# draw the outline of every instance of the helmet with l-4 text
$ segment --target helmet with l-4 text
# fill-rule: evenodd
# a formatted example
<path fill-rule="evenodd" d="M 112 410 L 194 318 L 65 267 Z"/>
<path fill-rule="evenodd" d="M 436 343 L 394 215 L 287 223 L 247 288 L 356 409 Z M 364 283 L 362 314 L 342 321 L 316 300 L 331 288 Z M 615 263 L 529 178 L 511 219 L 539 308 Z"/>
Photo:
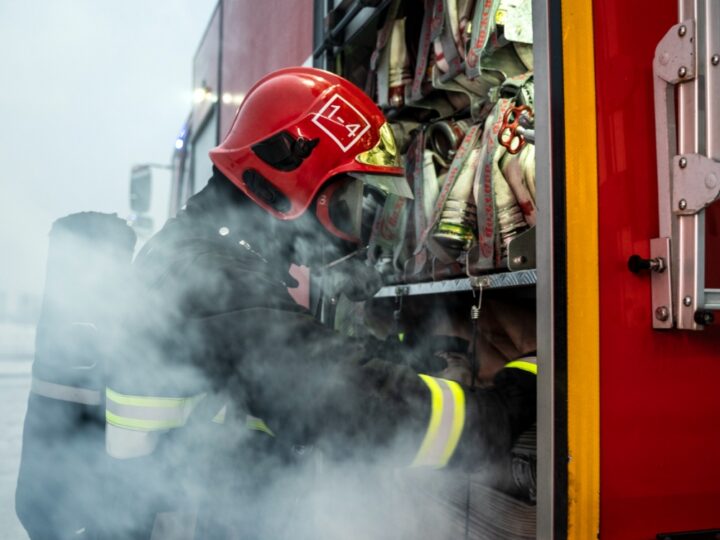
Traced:
<path fill-rule="evenodd" d="M 230 131 L 221 144 L 209 153 L 213 164 L 254 202 L 278 219 L 291 220 L 302 215 L 322 189 L 334 177 L 372 178 L 385 191 L 393 192 L 395 182 L 405 184 L 400 191 L 407 189 L 399 154 L 392 132 L 382 113 L 372 100 L 357 87 L 340 76 L 314 68 L 292 67 L 270 73 L 255 84 L 247 94 L 236 115 Z M 349 193 L 349 186 L 336 186 L 334 191 Z M 322 222 L 327 209 L 321 208 L 317 214 Z M 320 207 L 330 197 L 318 196 Z"/>

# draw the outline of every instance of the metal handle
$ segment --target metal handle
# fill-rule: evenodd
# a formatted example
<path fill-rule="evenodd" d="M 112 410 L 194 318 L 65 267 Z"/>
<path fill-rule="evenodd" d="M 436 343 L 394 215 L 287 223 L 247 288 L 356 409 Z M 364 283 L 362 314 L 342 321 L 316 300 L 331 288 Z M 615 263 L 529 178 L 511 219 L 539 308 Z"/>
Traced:
<path fill-rule="evenodd" d="M 634 253 L 628 260 L 628 269 L 632 272 L 636 274 L 640 273 L 642 271 L 664 272 L 666 267 L 665 261 L 662 257 L 658 257 L 646 259 Z"/>

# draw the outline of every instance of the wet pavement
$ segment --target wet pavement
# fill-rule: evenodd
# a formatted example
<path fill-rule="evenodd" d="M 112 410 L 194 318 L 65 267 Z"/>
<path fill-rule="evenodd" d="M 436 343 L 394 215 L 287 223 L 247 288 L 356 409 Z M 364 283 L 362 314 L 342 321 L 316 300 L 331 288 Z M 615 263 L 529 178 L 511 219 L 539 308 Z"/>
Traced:
<path fill-rule="evenodd" d="M 28 536 L 15 516 L 14 495 L 21 450 L 22 430 L 31 378 L 30 379 L 32 357 L 28 355 L 19 356 L 1 355 L 0 360 L 0 434 L 0 504 L 0 536 L 5 540 L 27 540 Z"/>

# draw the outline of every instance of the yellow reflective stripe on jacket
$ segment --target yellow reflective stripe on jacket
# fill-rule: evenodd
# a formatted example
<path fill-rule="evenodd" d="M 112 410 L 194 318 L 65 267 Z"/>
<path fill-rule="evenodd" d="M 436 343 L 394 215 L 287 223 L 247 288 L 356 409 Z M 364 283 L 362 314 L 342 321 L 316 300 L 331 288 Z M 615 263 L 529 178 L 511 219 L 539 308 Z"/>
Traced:
<path fill-rule="evenodd" d="M 251 430 L 261 431 L 273 437 L 275 437 L 274 433 L 267 425 L 262 419 L 249 415 L 246 418 L 246 427 Z"/>
<path fill-rule="evenodd" d="M 132 430 L 149 431 L 165 430 L 179 427 L 185 424 L 192 411 L 200 400 L 204 399 L 205 393 L 185 398 L 142 396 L 122 394 L 106 387 L 106 422 L 115 426 Z"/>
<path fill-rule="evenodd" d="M 465 419 L 465 396 L 462 388 L 457 382 L 421 374 L 419 376 L 428 387 L 431 394 L 431 414 L 427 430 L 420 448 L 411 466 L 416 467 L 429 467 L 440 468 L 446 466 L 456 448 L 463 430 Z"/>
<path fill-rule="evenodd" d="M 227 405 L 224 405 L 212 419 L 212 422 L 220 424 L 224 424 L 226 420 L 227 412 Z"/>
<path fill-rule="evenodd" d="M 519 369 L 537 375 L 537 359 L 534 357 L 527 357 L 522 359 L 509 362 L 503 367 L 506 368 Z"/>
<path fill-rule="evenodd" d="M 262 419 L 248 414 L 245 421 L 245 426 L 247 429 L 264 432 L 270 436 L 275 437 L 274 433 Z M 228 405 L 224 405 L 216 415 L 212 418 L 212 422 L 219 424 L 223 424 L 226 422 Z"/>

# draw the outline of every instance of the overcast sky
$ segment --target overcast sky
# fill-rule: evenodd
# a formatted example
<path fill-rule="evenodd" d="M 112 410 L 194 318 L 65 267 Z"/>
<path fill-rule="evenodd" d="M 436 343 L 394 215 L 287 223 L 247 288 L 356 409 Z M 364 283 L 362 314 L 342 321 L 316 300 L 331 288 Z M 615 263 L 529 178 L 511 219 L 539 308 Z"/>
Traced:
<path fill-rule="evenodd" d="M 131 165 L 144 162 L 168 163 L 177 134 L 191 107 L 191 71 L 193 55 L 217 0 L 32 0 L 0 0 L 0 290 L 40 292 L 43 280 L 48 231 L 53 220 L 73 212 L 88 210 L 117 213 L 124 218 L 128 212 L 128 181 Z"/>

